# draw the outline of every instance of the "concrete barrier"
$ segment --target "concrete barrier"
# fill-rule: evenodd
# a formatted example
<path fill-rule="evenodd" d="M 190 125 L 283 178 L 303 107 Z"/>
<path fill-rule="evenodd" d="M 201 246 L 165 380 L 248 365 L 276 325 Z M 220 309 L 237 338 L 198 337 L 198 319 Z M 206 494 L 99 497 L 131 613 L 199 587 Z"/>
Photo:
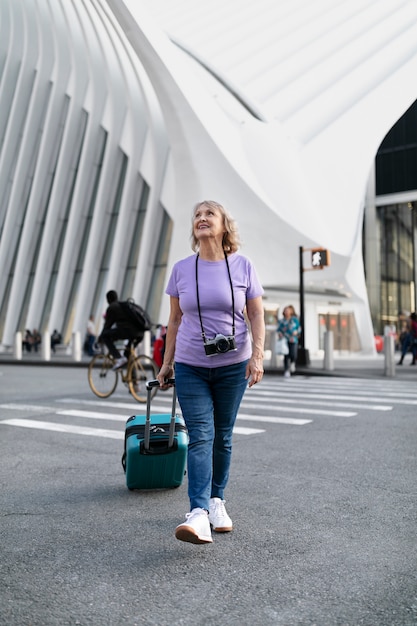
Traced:
<path fill-rule="evenodd" d="M 136 355 L 144 354 L 152 358 L 152 348 L 151 335 L 151 331 L 145 331 L 142 341 L 138 344 L 135 351 Z"/>

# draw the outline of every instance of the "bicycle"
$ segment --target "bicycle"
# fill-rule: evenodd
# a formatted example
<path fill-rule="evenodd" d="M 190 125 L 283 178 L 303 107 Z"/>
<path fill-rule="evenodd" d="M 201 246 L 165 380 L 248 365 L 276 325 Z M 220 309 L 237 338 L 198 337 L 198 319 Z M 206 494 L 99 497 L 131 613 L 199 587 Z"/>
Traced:
<path fill-rule="evenodd" d="M 109 353 L 101 353 L 94 356 L 90 362 L 88 368 L 88 381 L 91 389 L 95 395 L 101 398 L 106 398 L 112 395 L 118 385 L 119 373 L 123 383 L 128 386 L 129 391 L 136 401 L 141 402 L 147 402 L 147 392 L 146 385 L 147 381 L 155 379 L 159 371 L 158 366 L 152 358 L 143 354 L 137 356 L 135 350 L 140 340 L 135 339 L 129 341 L 127 348 L 129 352 L 127 364 L 121 368 L 113 370 L 115 360 Z M 153 397 L 157 391 L 158 387 L 153 387 L 151 391 L 151 397 Z"/>

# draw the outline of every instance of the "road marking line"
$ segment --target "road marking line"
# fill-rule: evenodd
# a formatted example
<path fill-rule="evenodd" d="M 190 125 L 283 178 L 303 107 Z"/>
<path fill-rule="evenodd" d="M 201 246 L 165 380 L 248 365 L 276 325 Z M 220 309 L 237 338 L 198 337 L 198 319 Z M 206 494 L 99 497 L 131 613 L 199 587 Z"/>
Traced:
<path fill-rule="evenodd" d="M 249 435 L 263 433 L 266 431 L 262 429 L 257 429 L 242 427 L 236 427 L 236 425 L 233 429 L 233 434 Z"/>
<path fill-rule="evenodd" d="M 288 407 L 272 406 L 270 410 L 277 411 L 285 411 L 289 412 L 314 414 L 323 415 L 329 415 L 339 417 L 352 417 L 357 415 L 357 412 L 339 411 L 333 411 L 316 409 L 312 409 L 300 407 Z M 245 408 L 255 408 L 259 409 L 259 404 L 250 404 L 246 403 Z"/>
<path fill-rule="evenodd" d="M 239 413 L 236 419 L 259 422 L 264 422 L 282 424 L 300 425 L 304 425 L 312 422 L 313 420 L 293 418 L 265 416 L 256 416 L 248 414 L 243 414 Z"/>
<path fill-rule="evenodd" d="M 97 412 L 78 410 L 59 410 L 61 411 L 56 411 L 56 415 L 61 415 L 79 417 L 93 419 L 112 420 L 117 421 L 121 421 L 126 422 L 129 417 L 128 415 L 114 414 Z"/>
<path fill-rule="evenodd" d="M 299 380 L 293 377 L 289 383 L 277 381 L 275 385 L 262 383 L 262 387 L 258 387 L 255 391 L 259 392 L 268 390 L 285 389 L 302 388 L 304 389 L 309 388 L 316 393 L 320 393 L 320 388 L 336 391 L 342 389 L 356 391 L 360 393 L 364 393 L 364 386 L 367 390 L 366 393 L 376 393 L 381 390 L 386 395 L 396 395 L 401 397 L 405 393 L 406 396 L 416 397 L 417 395 L 415 391 L 410 390 L 409 384 L 398 380 L 393 383 L 389 381 L 379 382 L 368 379 L 355 380 L 354 382 L 350 382 L 345 379 L 341 382 L 327 380 L 323 380 L 318 378 L 309 381 Z"/>
<path fill-rule="evenodd" d="M 124 431 L 122 432 L 111 430 L 85 427 L 63 424 L 24 419 L 0 420 L 0 424 L 51 431 L 88 436 L 92 436 L 116 439 L 124 439 Z"/>
<path fill-rule="evenodd" d="M 388 405 L 376 405 L 360 404 L 345 402 L 347 403 L 331 402 L 324 402 L 317 400 L 304 399 L 299 393 L 296 398 L 284 396 L 280 391 L 279 394 L 268 394 L 274 396 L 278 402 L 289 404 L 296 404 L 305 403 L 310 405 L 321 406 L 341 407 L 345 408 L 360 409 L 360 408 L 378 411 L 389 411 L 393 409 L 393 407 Z M 260 404 L 265 403 L 271 404 L 271 400 L 266 398 L 257 398 L 257 402 Z M 245 403 L 245 400 L 242 401 L 242 407 Z"/>
<path fill-rule="evenodd" d="M 69 404 L 77 404 L 91 406 L 99 406 L 103 408 L 117 408 L 129 410 L 131 413 L 136 415 L 145 414 L 146 410 L 146 403 L 128 403 L 103 400 L 85 400 L 77 399 L 63 398 L 61 399 L 57 399 L 55 402 Z M 160 413 L 167 412 L 167 406 L 170 410 L 172 406 L 172 398 L 167 397 L 167 405 L 157 405 L 152 402 L 151 411 Z"/>
<path fill-rule="evenodd" d="M 406 388 L 400 385 L 391 386 L 389 382 L 380 384 L 380 386 L 369 384 L 369 381 L 361 380 L 357 385 L 335 384 L 316 384 L 315 382 L 311 384 L 307 384 L 301 381 L 297 382 L 294 380 L 287 384 L 283 383 L 275 386 L 268 386 L 262 389 L 258 388 L 256 393 L 287 392 L 294 390 L 295 394 L 299 389 L 304 390 L 316 395 L 325 392 L 339 393 L 339 391 L 369 396 L 381 393 L 385 396 L 397 396 L 402 398 L 405 392 L 406 397 L 417 398 L 417 393 L 410 388 L 408 384 Z"/>
<path fill-rule="evenodd" d="M 29 405 L 13 403 L 8 403 L 6 404 L 0 404 L 0 408 L 5 409 L 16 410 L 29 411 L 45 413 L 51 413 L 55 412 L 53 408 L 49 406 L 49 407 L 34 405 Z"/>
<path fill-rule="evenodd" d="M 415 405 L 417 404 L 417 400 L 410 400 L 399 398 L 388 397 L 386 398 L 382 395 L 375 397 L 371 395 L 367 396 L 367 391 L 361 391 L 361 395 L 352 394 L 348 396 L 344 395 L 323 394 L 322 390 L 311 390 L 307 393 L 300 393 L 299 390 L 294 390 L 294 393 L 288 392 L 286 393 L 292 397 L 296 395 L 301 399 L 316 399 L 318 398 L 326 400 L 342 400 L 368 402 L 378 402 L 398 404 Z M 278 400 L 282 392 L 285 397 L 285 392 L 277 390 L 276 394 L 268 394 L 273 396 L 275 395 Z M 370 394 L 375 392 L 369 392 Z"/>

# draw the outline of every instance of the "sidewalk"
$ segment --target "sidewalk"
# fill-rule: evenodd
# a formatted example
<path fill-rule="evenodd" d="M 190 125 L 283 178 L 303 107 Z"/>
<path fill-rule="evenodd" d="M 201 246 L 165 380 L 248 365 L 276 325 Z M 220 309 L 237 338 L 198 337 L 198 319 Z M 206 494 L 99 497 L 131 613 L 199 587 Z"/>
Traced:
<path fill-rule="evenodd" d="M 16 359 L 13 354 L 5 353 L 0 353 L 0 365 L 25 365 L 71 367 L 82 367 L 86 368 L 91 360 L 91 357 L 82 354 L 82 361 L 75 361 L 72 356 L 67 354 L 61 350 L 61 351 L 51 355 L 50 361 L 43 360 L 41 352 L 35 353 L 24 353 L 21 360 Z"/>
<path fill-rule="evenodd" d="M 385 362 L 383 354 L 369 357 L 354 352 L 349 355 L 340 355 L 334 353 L 334 370 L 325 370 L 323 356 L 310 356 L 310 366 L 298 366 L 295 375 L 347 377 L 394 379 L 413 382 L 417 382 L 417 366 L 411 366 L 411 354 L 406 357 L 402 366 L 395 365 L 395 377 L 386 377 L 385 372 Z M 87 368 L 91 358 L 83 355 L 81 361 L 75 361 L 72 356 L 61 351 L 51 355 L 51 359 L 47 361 L 43 360 L 41 353 L 24 353 L 21 360 L 16 360 L 12 354 L 0 354 L 0 365 L 29 365 L 63 367 L 78 367 Z M 271 366 L 269 360 L 264 360 L 265 373 L 279 376 L 283 374 L 283 365 Z M 395 362 L 398 363 L 399 353 L 395 357 Z"/>
<path fill-rule="evenodd" d="M 348 355 L 339 355 L 335 352 L 334 357 L 334 370 L 328 370 L 324 369 L 324 357 L 310 357 L 310 362 L 309 366 L 297 366 L 297 371 L 296 373 L 309 376 L 324 376 L 347 377 L 394 379 L 413 382 L 417 382 L 417 366 L 410 365 L 412 359 L 411 354 L 406 357 L 402 366 L 395 365 L 395 377 L 385 375 L 385 358 L 383 354 L 378 354 L 375 356 L 366 356 L 355 353 Z M 283 375 L 283 367 L 274 368 L 270 368 L 267 361 L 264 366 L 267 373 L 275 373 L 279 375 Z M 398 363 L 401 354 L 395 354 L 395 363 Z"/>

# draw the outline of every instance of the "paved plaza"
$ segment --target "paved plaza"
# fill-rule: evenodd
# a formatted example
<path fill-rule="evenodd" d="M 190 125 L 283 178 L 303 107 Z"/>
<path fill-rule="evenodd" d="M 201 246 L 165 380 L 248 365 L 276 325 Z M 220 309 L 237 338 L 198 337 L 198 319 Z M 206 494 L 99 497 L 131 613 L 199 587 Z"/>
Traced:
<path fill-rule="evenodd" d="M 223 624 L 227 626 L 410 626 L 417 623 L 416 460 L 415 448 L 417 392 L 413 367 L 407 366 L 394 378 L 384 378 L 378 361 L 377 376 L 370 376 L 371 368 L 359 378 L 357 366 L 338 375 L 313 375 L 300 372 L 287 381 L 278 369 L 245 394 L 235 428 L 232 471 L 225 499 L 235 527 L 232 533 L 215 534 L 212 546 L 196 546 L 176 541 L 173 531 L 188 509 L 187 481 L 177 489 L 131 492 L 126 487 L 121 461 L 125 419 L 144 410 L 121 384 L 107 401 L 95 397 L 88 387 L 85 364 L 68 365 L 0 364 L 0 523 L 1 551 L 0 626 L 173 626 L 201 626 Z M 170 392 L 158 392 L 152 404 L 154 412 L 169 412 Z"/>

